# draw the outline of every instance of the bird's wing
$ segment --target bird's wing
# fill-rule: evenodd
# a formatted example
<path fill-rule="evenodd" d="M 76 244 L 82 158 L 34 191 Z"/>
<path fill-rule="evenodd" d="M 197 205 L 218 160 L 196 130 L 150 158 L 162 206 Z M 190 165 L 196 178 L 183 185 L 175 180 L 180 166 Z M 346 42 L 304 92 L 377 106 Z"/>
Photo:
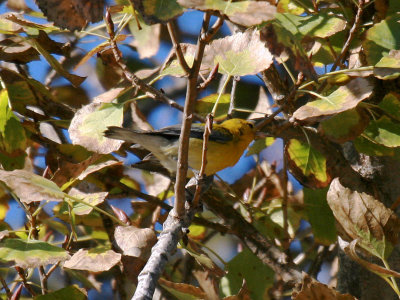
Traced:
<path fill-rule="evenodd" d="M 174 125 L 172 126 L 166 127 L 156 131 L 150 132 L 146 132 L 146 134 L 153 135 L 161 136 L 170 140 L 178 140 L 181 134 L 181 125 Z M 232 134 L 228 130 L 219 127 L 218 130 L 212 130 L 208 140 L 223 143 L 230 142 L 233 138 Z M 192 138 L 203 139 L 204 131 L 204 124 L 194 123 L 192 126 L 190 136 Z"/>

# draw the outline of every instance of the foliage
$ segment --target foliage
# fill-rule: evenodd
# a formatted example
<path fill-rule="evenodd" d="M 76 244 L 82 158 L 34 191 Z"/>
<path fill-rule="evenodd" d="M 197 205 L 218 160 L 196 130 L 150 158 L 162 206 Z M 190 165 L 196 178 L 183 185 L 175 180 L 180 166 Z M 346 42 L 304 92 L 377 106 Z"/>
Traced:
<path fill-rule="evenodd" d="M 188 111 L 193 100 L 193 120 L 202 121 L 212 113 L 217 122 L 232 117 L 257 119 L 263 138 L 254 142 L 247 154 L 252 159 L 249 167 L 235 166 L 236 179 L 220 174 L 228 183 L 217 177 L 200 199 L 207 207 L 195 216 L 188 232 L 179 236 L 181 242 L 175 255 L 168 263 L 159 282 L 162 294 L 179 299 L 261 299 L 278 298 L 285 292 L 293 292 L 292 299 L 355 299 L 315 281 L 322 265 L 337 259 L 334 246 L 339 235 L 343 251 L 358 264 L 383 278 L 399 296 L 400 291 L 394 278 L 400 275 L 387 263 L 398 242 L 400 220 L 395 212 L 398 195 L 384 189 L 374 174 L 363 171 L 366 161 L 385 160 L 395 167 L 400 160 L 400 22 L 398 1 L 328 1 L 292 0 L 268 1 L 172 0 L 66 1 L 37 0 L 37 7 L 28 7 L 25 1 L 7 0 L 0 21 L 0 261 L 11 268 L 0 270 L 3 293 L 16 298 L 22 291 L 35 299 L 87 298 L 87 292 L 108 293 L 101 283 L 115 282 L 111 292 L 123 299 L 134 293 L 140 271 L 151 258 L 152 249 L 175 200 L 175 174 L 170 174 L 149 156 L 148 150 L 104 137 L 108 126 L 122 126 L 145 130 L 179 122 L 183 97 Z M 61 287 L 54 270 L 61 270 L 67 284 Z M 22 220 L 16 220 L 15 203 L 24 213 Z M 202 34 L 200 25 L 192 25 L 203 16 Z M 129 166 L 136 156 L 142 161 Z M 388 182 L 397 171 L 390 170 Z M 378 258 L 379 263 L 371 262 L 370 257 Z M 301 270 L 310 273 L 301 278 Z M 269 99 L 262 93 L 268 89 Z"/>

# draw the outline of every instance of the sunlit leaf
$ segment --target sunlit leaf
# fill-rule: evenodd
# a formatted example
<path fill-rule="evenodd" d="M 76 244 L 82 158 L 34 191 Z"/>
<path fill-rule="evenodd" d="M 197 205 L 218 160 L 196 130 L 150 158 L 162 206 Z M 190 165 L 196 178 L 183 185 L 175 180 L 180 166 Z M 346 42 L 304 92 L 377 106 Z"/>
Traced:
<path fill-rule="evenodd" d="M 108 139 L 103 135 L 108 126 L 121 126 L 123 117 L 123 106 L 118 104 L 106 103 L 105 104 L 99 103 L 92 103 L 81 108 L 75 115 L 71 122 L 69 133 L 73 144 L 78 144 L 88 149 L 88 150 L 100 153 L 105 154 L 118 150 L 123 142 L 118 140 Z"/>
<path fill-rule="evenodd" d="M 307 186 L 314 188 L 322 188 L 329 185 L 331 178 L 330 172 L 327 168 L 326 159 L 321 153 L 308 144 L 295 139 L 290 139 L 285 146 L 285 153 L 287 156 L 289 168 L 292 174 L 302 183 Z"/>
<path fill-rule="evenodd" d="M 215 65 L 219 64 L 218 72 L 232 76 L 240 76 L 257 74 L 259 72 L 268 68 L 272 64 L 273 60 L 272 54 L 269 51 L 265 46 L 265 43 L 260 40 L 259 33 L 256 31 L 248 30 L 243 33 L 239 32 L 224 38 L 213 40 L 211 44 L 206 48 L 204 62 L 211 70 Z"/>
<path fill-rule="evenodd" d="M 229 2 L 221 0 L 178 0 L 178 3 L 183 6 L 189 8 L 206 11 L 218 11 L 222 14 L 227 16 L 232 22 L 248 27 L 254 26 L 273 19 L 277 8 L 266 1 L 245 1 Z"/>
<path fill-rule="evenodd" d="M 364 134 L 365 136 L 375 143 L 383 145 L 387 147 L 400 147 L 400 124 L 394 122 L 387 117 L 383 115 L 380 119 L 376 120 L 372 120 L 367 128 L 365 129 Z"/>
<path fill-rule="evenodd" d="M 153 230 L 146 228 L 139 228 L 132 226 L 128 226 L 124 227 L 119 225 L 115 230 L 115 240 L 117 244 L 123 251 L 124 255 L 132 256 L 140 258 L 144 260 L 148 259 L 150 255 L 150 251 L 153 245 L 157 242 L 157 238 Z"/>
<path fill-rule="evenodd" d="M 211 113 L 215 103 L 218 98 L 219 94 L 212 94 L 196 101 L 195 107 L 195 111 L 199 114 L 205 117 L 208 113 Z M 215 118 L 221 118 L 226 117 L 227 114 L 229 109 L 230 101 L 230 94 L 222 94 L 218 101 L 218 105 L 215 114 Z"/>
<path fill-rule="evenodd" d="M 354 108 L 362 101 L 368 98 L 372 93 L 373 88 L 369 81 L 363 78 L 358 78 L 353 80 L 345 86 L 342 86 L 329 95 L 307 103 L 296 110 L 293 115 L 297 120 L 310 122 L 320 120 L 321 118 L 349 110 Z"/>
<path fill-rule="evenodd" d="M 6 171 L 0 170 L 0 180 L 7 184 L 12 191 L 19 197 L 20 201 L 26 203 L 30 203 L 36 201 L 40 201 L 44 200 L 51 201 L 63 201 L 65 196 L 65 195 L 55 183 L 43 177 L 27 171 L 23 170 Z"/>
<path fill-rule="evenodd" d="M 383 56 L 381 60 L 375 65 L 374 71 L 374 75 L 378 78 L 385 80 L 391 80 L 396 78 L 400 76 L 400 50 L 390 50 L 389 54 Z"/>
<path fill-rule="evenodd" d="M 15 262 L 16 265 L 25 268 L 35 268 L 37 267 L 64 261 L 69 258 L 68 253 L 63 248 L 57 247 L 45 242 L 33 240 L 31 241 L 26 241 L 19 239 L 6 239 L 0 243 L 0 260 L 4 262 Z"/>
<path fill-rule="evenodd" d="M 94 272 L 102 272 L 110 270 L 114 266 L 120 262 L 121 258 L 121 254 L 117 253 L 112 250 L 108 250 L 100 247 L 89 250 L 81 249 L 76 253 L 68 260 L 64 264 L 64 268 L 83 270 Z"/>
<path fill-rule="evenodd" d="M 94 206 L 104 202 L 104 201 L 108 194 L 107 192 L 89 193 L 85 193 L 78 190 L 74 188 L 72 188 L 69 192 L 68 194 L 73 197 L 81 200 L 89 204 Z M 86 215 L 90 213 L 93 209 L 91 206 L 87 205 L 83 204 L 85 203 L 76 202 L 73 206 L 72 210 L 75 215 Z"/>

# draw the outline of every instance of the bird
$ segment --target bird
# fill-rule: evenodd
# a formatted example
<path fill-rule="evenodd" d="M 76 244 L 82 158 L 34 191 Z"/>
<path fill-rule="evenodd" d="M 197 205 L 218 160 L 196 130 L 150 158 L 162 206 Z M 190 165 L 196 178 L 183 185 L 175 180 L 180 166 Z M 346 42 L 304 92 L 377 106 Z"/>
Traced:
<path fill-rule="evenodd" d="M 207 149 L 207 164 L 204 172 L 206 176 L 212 175 L 219 171 L 236 164 L 245 150 L 254 139 L 256 135 L 255 125 L 253 121 L 235 118 L 226 120 L 220 124 L 214 124 L 208 140 Z M 181 125 L 174 125 L 163 128 L 159 130 L 149 131 L 136 130 L 114 126 L 110 126 L 104 133 L 105 137 L 113 139 L 122 140 L 129 143 L 138 144 L 152 153 L 171 174 L 175 174 L 177 170 L 177 165 L 179 138 L 181 134 Z M 193 123 L 191 129 L 189 143 L 188 166 L 189 167 L 188 178 L 193 174 L 198 174 L 202 164 L 203 137 L 205 124 L 201 123 Z"/>

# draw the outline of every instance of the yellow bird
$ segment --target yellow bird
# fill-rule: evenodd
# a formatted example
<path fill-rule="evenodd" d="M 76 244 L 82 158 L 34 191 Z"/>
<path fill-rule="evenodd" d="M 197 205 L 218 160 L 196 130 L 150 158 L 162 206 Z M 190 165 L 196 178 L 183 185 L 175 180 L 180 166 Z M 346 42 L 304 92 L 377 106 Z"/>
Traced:
<path fill-rule="evenodd" d="M 235 118 L 227 120 L 220 124 L 213 124 L 213 128 L 209 137 L 207 153 L 207 163 L 205 171 L 205 175 L 211 175 L 219 171 L 236 164 L 242 155 L 244 151 L 255 137 L 256 133 L 254 122 Z M 175 173 L 177 169 L 178 145 L 181 132 L 181 125 L 176 125 L 153 131 L 144 131 L 134 130 L 112 126 L 105 131 L 105 136 L 109 138 L 121 140 L 131 143 L 138 144 L 150 151 L 160 162 L 162 166 L 169 170 L 171 173 Z M 201 167 L 202 159 L 204 124 L 194 123 L 191 128 L 189 146 L 188 165 L 191 170 L 199 171 Z"/>

